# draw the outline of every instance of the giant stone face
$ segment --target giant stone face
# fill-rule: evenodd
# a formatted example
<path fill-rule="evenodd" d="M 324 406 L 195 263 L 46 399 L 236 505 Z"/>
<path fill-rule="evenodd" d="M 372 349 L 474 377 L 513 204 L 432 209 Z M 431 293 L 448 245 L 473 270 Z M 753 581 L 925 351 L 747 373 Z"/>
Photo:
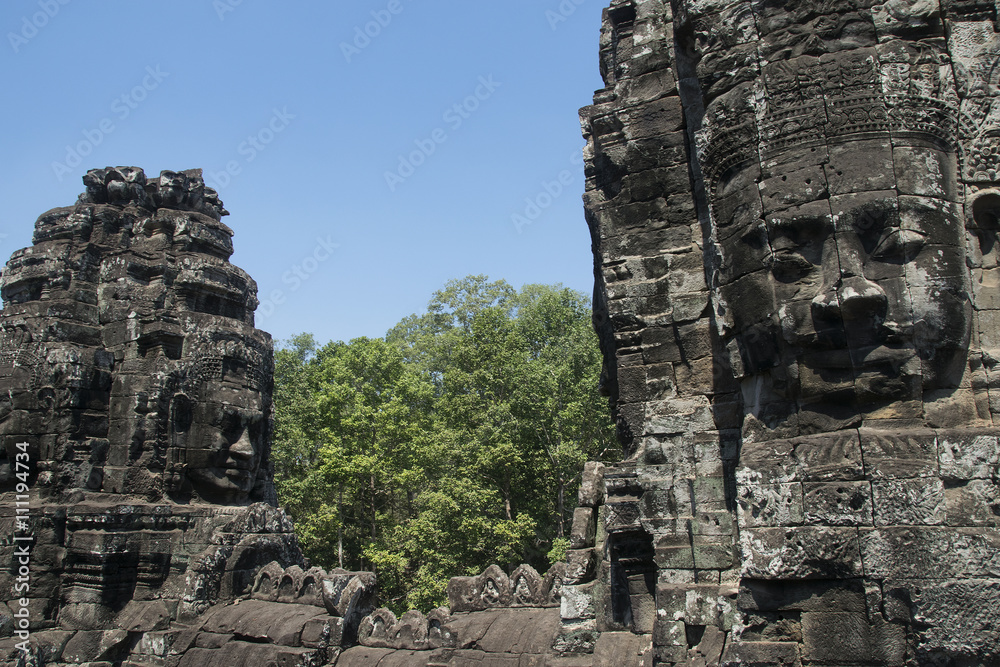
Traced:
<path fill-rule="evenodd" d="M 706 108 L 706 127 L 699 135 L 703 163 L 717 167 L 706 179 L 717 263 L 714 280 L 722 340 L 742 390 L 744 413 L 769 429 L 806 434 L 885 420 L 926 423 L 926 404 L 964 385 L 973 326 L 963 190 L 959 186 L 955 110 L 946 100 L 940 68 L 914 66 L 912 89 L 889 95 L 888 84 L 899 75 L 888 62 L 904 46 L 892 45 L 823 59 L 805 56 L 763 66 L 760 77 L 719 96 Z"/>
<path fill-rule="evenodd" d="M 956 386 L 963 375 L 971 327 L 971 307 L 968 299 L 964 216 L 953 187 L 954 158 L 931 146 L 913 146 L 906 151 L 910 160 L 945 168 L 926 174 L 920 190 L 926 194 L 905 194 L 894 188 L 837 194 L 823 173 L 803 172 L 790 165 L 773 167 L 764 179 L 759 164 L 740 164 L 724 177 L 712 195 L 722 261 L 720 296 L 728 315 L 743 366 L 745 398 L 752 411 L 763 413 L 820 401 L 843 405 L 846 412 L 870 412 L 892 402 L 920 401 L 924 392 Z M 836 146 L 855 179 L 887 185 L 895 181 L 884 165 L 865 158 L 870 142 L 850 139 Z M 792 206 L 762 206 L 761 192 L 797 178 L 806 194 Z"/>
<path fill-rule="evenodd" d="M 216 389 L 208 393 L 217 401 L 193 401 L 185 395 L 175 396 L 171 409 L 171 427 L 176 458 L 185 464 L 187 479 L 200 497 L 218 502 L 237 503 L 245 501 L 257 484 L 266 436 L 266 408 L 259 393 L 245 390 Z"/>

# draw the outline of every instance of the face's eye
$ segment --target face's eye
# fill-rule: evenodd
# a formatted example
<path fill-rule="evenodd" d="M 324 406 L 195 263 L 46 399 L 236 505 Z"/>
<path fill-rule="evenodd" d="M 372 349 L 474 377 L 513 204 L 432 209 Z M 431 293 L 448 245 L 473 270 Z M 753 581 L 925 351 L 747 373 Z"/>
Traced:
<path fill-rule="evenodd" d="M 754 250 L 760 250 L 768 246 L 768 236 L 766 228 L 761 224 L 754 224 L 741 238 L 741 242 Z"/>
<path fill-rule="evenodd" d="M 222 429 L 225 434 L 229 436 L 239 434 L 243 429 L 243 424 L 239 415 L 235 414 L 229 414 L 224 417 L 222 425 Z"/>
<path fill-rule="evenodd" d="M 852 210 L 849 215 L 849 219 L 854 229 L 859 235 L 876 234 L 883 229 L 899 226 L 899 212 L 895 200 L 878 200 L 868 202 Z"/>
<path fill-rule="evenodd" d="M 807 275 L 814 267 L 812 263 L 797 253 L 793 252 L 775 252 L 770 259 L 770 268 L 773 276 L 778 280 L 782 282 L 793 282 Z"/>
<path fill-rule="evenodd" d="M 915 257 L 926 242 L 926 235 L 911 230 L 887 229 L 882 234 L 871 253 L 873 258 L 889 261 L 899 261 L 903 262 L 910 261 Z"/>
<path fill-rule="evenodd" d="M 251 436 L 255 438 L 259 436 L 263 433 L 264 425 L 264 420 L 262 416 L 255 416 L 250 419 L 247 427 Z"/>

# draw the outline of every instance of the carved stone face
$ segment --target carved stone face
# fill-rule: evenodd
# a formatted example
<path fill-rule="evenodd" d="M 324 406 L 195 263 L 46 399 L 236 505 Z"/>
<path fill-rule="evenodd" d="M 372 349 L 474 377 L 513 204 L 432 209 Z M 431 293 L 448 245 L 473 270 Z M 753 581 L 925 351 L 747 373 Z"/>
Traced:
<path fill-rule="evenodd" d="M 17 450 L 16 444 L 24 439 L 31 431 L 29 413 L 25 408 L 32 405 L 31 397 L 29 393 L 30 373 L 25 368 L 16 368 L 6 365 L 0 369 L 0 462 L 0 481 L 6 481 L 11 478 L 12 468 L 4 465 L 7 459 L 13 461 Z"/>
<path fill-rule="evenodd" d="M 744 400 L 749 413 L 780 418 L 811 404 L 842 406 L 845 413 L 870 414 L 894 403 L 893 417 L 919 417 L 919 403 L 926 393 L 958 386 L 966 364 L 972 320 L 965 255 L 964 215 L 955 191 L 955 156 L 929 146 L 893 147 L 855 139 L 829 146 L 829 158 L 802 159 L 803 149 L 789 150 L 767 161 L 764 174 L 758 164 L 738 166 L 723 176 L 712 194 L 712 211 L 720 252 L 719 291 L 723 320 L 728 324 L 731 355 L 743 380 Z"/>
<path fill-rule="evenodd" d="M 187 479 L 202 498 L 215 502 L 238 503 L 246 500 L 256 484 L 264 449 L 265 429 L 265 413 L 260 395 L 254 391 L 229 391 L 216 393 L 213 400 L 192 401 L 185 396 L 174 397 L 171 420 L 173 446 L 178 457 L 185 462 Z"/>

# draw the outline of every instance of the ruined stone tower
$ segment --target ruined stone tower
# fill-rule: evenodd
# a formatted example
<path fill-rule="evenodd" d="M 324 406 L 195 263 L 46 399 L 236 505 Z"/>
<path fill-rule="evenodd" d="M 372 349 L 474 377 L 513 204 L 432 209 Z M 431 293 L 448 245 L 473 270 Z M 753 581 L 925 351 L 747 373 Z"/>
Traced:
<path fill-rule="evenodd" d="M 78 204 L 44 213 L 36 223 L 32 247 L 14 253 L 0 280 L 4 305 L 0 318 L 0 554 L 4 566 L 0 579 L 6 607 L 0 607 L 0 638 L 7 664 L 119 663 L 131 654 L 134 664 L 159 664 L 192 646 L 207 609 L 256 588 L 263 605 L 276 604 L 283 566 L 292 566 L 281 601 L 319 604 L 311 613 L 272 607 L 267 613 L 304 624 L 321 618 L 327 637 L 307 648 L 285 638 L 286 653 L 325 657 L 332 623 L 343 630 L 346 607 L 329 617 L 319 586 L 337 578 L 296 567 L 304 563 L 288 518 L 276 506 L 270 459 L 272 356 L 270 336 L 254 328 L 256 283 L 230 262 L 233 231 L 219 221 L 226 214 L 215 192 L 205 187 L 199 171 L 166 172 L 151 180 L 137 167 L 89 171 Z M 277 647 L 254 648 L 259 659 L 273 657 Z M 244 649 L 236 640 L 229 655 Z M 257 573 L 271 562 L 263 581 Z M 332 608 L 340 603 L 331 589 Z"/>
<path fill-rule="evenodd" d="M 858 0 L 796 2 L 616 0 L 605 13 L 600 66 L 607 86 L 581 114 L 588 143 L 586 208 L 595 250 L 596 321 L 605 357 L 605 387 L 614 407 L 626 461 L 605 471 L 603 497 L 582 513 L 580 530 L 599 519 L 606 533 L 570 556 L 584 574 L 576 592 L 594 599 L 594 609 L 564 621 L 577 634 L 624 629 L 649 637 L 657 664 L 796 665 L 1000 665 L 1000 511 L 996 334 L 998 150 L 997 9 L 994 2 L 897 0 L 880 4 Z"/>
<path fill-rule="evenodd" d="M 587 145 L 586 209 L 595 260 L 595 322 L 605 359 L 603 390 L 610 397 L 624 454 L 620 464 L 586 466 L 567 561 L 542 577 L 528 567 L 451 580 L 450 607 L 427 614 L 371 611 L 373 576 L 303 568 L 289 521 L 274 505 L 269 459 L 271 355 L 268 337 L 254 328 L 255 285 L 228 261 L 232 248 L 221 205 L 196 172 L 166 173 L 151 181 L 133 167 L 92 171 L 79 204 L 41 216 L 32 247 L 14 254 L 0 282 L 6 306 L 0 315 L 0 523 L 3 590 L 19 591 L 25 557 L 30 587 L 0 610 L 0 645 L 12 664 L 210 665 L 221 664 L 616 667 L 629 665 L 750 666 L 986 667 L 1000 665 L 1000 181 L 1000 29 L 994 0 L 613 0 L 604 14 L 599 61 L 606 85 L 581 114 Z M 24 617 L 31 632 L 30 652 L 15 649 Z"/>

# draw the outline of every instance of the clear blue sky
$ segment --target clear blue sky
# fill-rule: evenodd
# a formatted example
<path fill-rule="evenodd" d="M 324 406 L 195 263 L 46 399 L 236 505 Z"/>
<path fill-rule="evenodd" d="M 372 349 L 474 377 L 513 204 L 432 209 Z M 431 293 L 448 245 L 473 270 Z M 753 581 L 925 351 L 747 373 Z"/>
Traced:
<path fill-rule="evenodd" d="M 593 283 L 590 244 L 582 209 L 583 175 L 579 154 L 583 146 L 577 112 L 600 86 L 597 56 L 602 0 L 378 0 L 279 2 L 272 0 L 176 0 L 168 3 L 125 0 L 5 0 L 0 7 L 0 73 L 6 90 L 0 113 L 4 135 L 0 179 L 0 256 L 29 245 L 34 219 L 48 209 L 72 204 L 83 189 L 81 178 L 88 168 L 136 164 L 152 176 L 164 169 L 204 168 L 208 182 L 216 184 L 231 215 L 223 220 L 236 231 L 234 262 L 254 276 L 269 313 L 258 312 L 257 324 L 280 340 L 305 330 L 321 341 L 380 335 L 407 314 L 422 311 L 432 293 L 450 279 L 481 272 L 514 284 L 559 282 L 590 295 Z M 527 213 L 535 220 L 518 231 L 511 216 Z M 528 197 L 546 208 L 526 212 Z M 278 291 L 282 303 L 266 304 Z"/>

